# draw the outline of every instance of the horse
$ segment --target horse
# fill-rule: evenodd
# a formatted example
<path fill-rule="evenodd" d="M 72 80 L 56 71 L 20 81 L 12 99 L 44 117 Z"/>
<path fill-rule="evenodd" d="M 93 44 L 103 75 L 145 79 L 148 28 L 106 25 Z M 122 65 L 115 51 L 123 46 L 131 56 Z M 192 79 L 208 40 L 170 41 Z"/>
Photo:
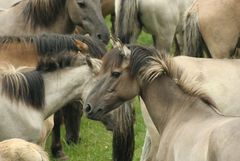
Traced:
<path fill-rule="evenodd" d="M 105 43 L 107 43 L 109 39 L 109 33 L 101 13 L 100 2 L 99 0 L 94 0 L 88 1 L 84 0 L 80 1 L 74 0 L 27 0 L 22 0 L 16 4 L 12 7 L 4 11 L 0 12 L 0 18 L 2 25 L 0 29 L 1 35 L 19 35 L 35 33 L 51 32 L 60 33 L 73 33 L 76 25 L 80 26 L 93 37 L 97 38 L 101 40 Z"/>
<path fill-rule="evenodd" d="M 240 15 L 238 11 L 240 10 L 240 4 L 238 0 L 224 0 L 220 1 L 214 0 L 196 0 L 191 7 L 187 10 L 184 22 L 184 36 L 185 54 L 191 56 L 199 57 L 203 57 L 204 55 L 203 51 L 205 51 L 207 57 L 218 58 L 238 58 L 240 53 L 238 53 L 240 46 L 240 23 L 239 19 Z"/>
<path fill-rule="evenodd" d="M 190 75 L 184 71 L 186 69 L 178 66 L 174 60 L 174 58 L 170 58 L 154 49 L 138 46 L 129 46 L 129 49 L 123 48 L 115 48 L 103 57 L 103 62 L 101 70 L 98 75 L 98 81 L 88 95 L 84 105 L 84 110 L 89 119 L 99 119 L 112 110 L 116 108 L 124 102 L 133 98 L 138 94 L 142 98 L 146 105 L 148 111 L 159 133 L 159 146 L 157 155 L 152 157 L 156 160 L 174 160 L 178 161 L 195 160 L 226 160 L 237 161 L 240 155 L 232 152 L 239 148 L 238 144 L 240 133 L 238 129 L 240 119 L 237 117 L 224 116 L 219 113 L 217 100 L 202 89 L 200 84 L 201 80 L 205 76 L 201 75 L 193 80 L 194 76 Z M 234 75 L 235 71 L 239 71 L 239 60 L 218 60 L 206 59 L 186 58 L 193 59 L 200 64 L 197 64 L 207 70 L 206 64 L 211 65 L 212 62 L 219 67 L 225 68 L 225 64 L 235 70 L 230 74 L 232 79 L 240 77 Z M 217 72 L 216 67 L 211 66 L 216 71 L 215 76 L 221 73 L 221 69 Z M 220 96 L 219 93 L 212 92 L 213 95 Z M 221 83 L 215 82 L 220 85 L 223 81 Z"/>
<path fill-rule="evenodd" d="M 88 52 L 93 57 L 98 58 L 102 57 L 102 56 L 105 51 L 105 46 L 98 41 L 91 38 L 87 36 L 75 35 L 45 34 L 41 35 L 15 36 L 0 36 L 0 60 L 3 62 L 7 62 L 14 65 L 15 67 L 24 66 L 36 67 L 39 59 L 39 57 L 45 57 L 45 59 L 52 59 L 54 55 L 55 55 L 64 50 L 77 52 L 79 51 L 84 52 Z M 78 142 L 79 136 L 80 118 L 82 114 L 81 108 L 77 109 L 78 113 L 73 116 L 77 116 L 79 122 L 77 123 L 66 111 L 66 105 L 64 108 L 65 110 L 63 114 L 66 128 L 66 138 L 67 142 Z M 51 149 L 52 149 L 53 156 L 58 157 L 57 153 L 58 154 L 62 154 L 61 157 L 63 158 L 65 157 L 60 140 L 60 131 L 61 119 L 62 115 L 56 115 L 55 115 Z M 47 131 L 43 129 L 43 136 L 40 143 L 43 147 L 47 137 L 51 131 L 51 126 L 47 126 Z M 79 43 L 82 41 L 88 47 L 84 47 L 79 46 Z M 46 120 L 45 124 L 47 125 L 52 122 L 50 120 Z M 20 54 L 25 59 L 19 59 Z M 60 114 L 60 112 L 56 113 Z"/>
<path fill-rule="evenodd" d="M 127 44 L 135 42 L 141 31 L 143 27 L 146 32 L 152 35 L 155 47 L 160 50 L 167 50 L 169 51 L 176 36 L 173 35 L 179 34 L 180 43 L 183 40 L 182 35 L 183 17 L 184 13 L 187 8 L 191 4 L 193 0 L 170 1 L 168 0 L 153 0 L 149 1 L 145 0 L 139 1 L 141 0 L 115 0 L 115 15 L 116 13 L 115 27 L 116 29 L 115 34 L 123 43 Z"/>
<path fill-rule="evenodd" d="M 14 36 L 4 36 L 0 37 L 0 60 L 10 63 L 14 63 L 15 67 L 22 66 L 27 64 L 33 66 L 31 67 L 36 67 L 39 59 L 54 60 L 57 55 L 64 51 L 69 51 L 76 52 L 89 53 L 91 57 L 97 58 L 101 58 L 105 52 L 105 47 L 102 43 L 87 36 L 76 35 L 44 34 L 43 35 L 21 36 L 22 37 Z M 132 117 L 129 116 L 125 117 L 124 113 L 129 113 L 128 110 L 129 103 L 124 104 L 122 109 L 114 111 L 113 113 L 109 115 L 101 121 L 106 127 L 109 130 L 113 131 L 113 157 L 117 160 L 127 160 L 133 157 L 134 143 L 131 138 L 133 137 L 133 122 Z M 54 128 L 52 137 L 52 144 L 51 149 L 53 154 L 63 154 L 62 147 L 60 140 L 60 126 L 61 118 L 57 116 L 57 123 Z M 67 131 L 66 139 L 69 143 L 72 136 L 76 141 L 77 141 L 79 137 L 79 131 L 75 129 L 79 129 L 79 125 L 69 121 L 64 123 L 68 127 L 66 133 Z M 64 116 L 64 122 L 70 116 L 63 112 Z M 24 59 L 17 59 L 21 54 L 25 54 Z M 76 133 L 71 133 L 71 138 L 69 132 L 69 128 Z M 62 160 L 67 157 L 61 156 Z M 15 52 L 20 51 L 19 54 Z M 27 61 L 31 59 L 31 62 Z M 30 58 L 35 58 L 35 60 Z M 44 142 L 45 140 L 41 141 Z"/>
<path fill-rule="evenodd" d="M 21 139 L 19 139 L 13 138 L 15 139 L 11 139 L 0 142 L 0 160 L 3 161 L 11 161 L 15 160 L 28 161 L 33 161 L 31 160 L 38 161 L 49 161 L 47 153 L 39 146 L 35 144 L 31 143 Z"/>

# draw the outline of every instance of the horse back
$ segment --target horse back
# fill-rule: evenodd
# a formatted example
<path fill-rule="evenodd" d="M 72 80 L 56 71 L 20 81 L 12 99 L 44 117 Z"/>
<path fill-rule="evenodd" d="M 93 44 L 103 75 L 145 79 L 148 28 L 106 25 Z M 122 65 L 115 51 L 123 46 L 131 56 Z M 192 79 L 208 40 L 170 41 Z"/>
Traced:
<path fill-rule="evenodd" d="M 182 70 L 186 77 L 189 77 L 190 83 L 198 83 L 202 91 L 208 95 L 215 103 L 217 108 L 225 115 L 240 116 L 240 110 L 239 103 L 240 93 L 237 88 L 240 83 L 240 59 L 215 59 L 197 58 L 182 56 L 178 57 L 174 57 L 173 60 L 180 70 Z"/>

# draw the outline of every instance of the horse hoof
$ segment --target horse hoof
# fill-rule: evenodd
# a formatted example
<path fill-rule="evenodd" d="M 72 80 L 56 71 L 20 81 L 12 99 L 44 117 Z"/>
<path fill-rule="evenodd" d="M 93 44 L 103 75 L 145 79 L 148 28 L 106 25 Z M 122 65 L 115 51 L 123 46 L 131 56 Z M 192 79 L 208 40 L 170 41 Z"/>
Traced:
<path fill-rule="evenodd" d="M 63 151 L 60 151 L 53 157 L 58 160 L 63 160 L 64 161 L 69 159 L 70 158 L 66 155 L 65 155 Z"/>

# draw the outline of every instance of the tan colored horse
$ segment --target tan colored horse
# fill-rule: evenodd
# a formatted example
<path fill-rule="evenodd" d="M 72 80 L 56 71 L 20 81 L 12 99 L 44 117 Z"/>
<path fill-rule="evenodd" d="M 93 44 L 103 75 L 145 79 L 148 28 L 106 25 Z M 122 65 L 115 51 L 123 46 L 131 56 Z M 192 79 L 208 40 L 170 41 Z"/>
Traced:
<path fill-rule="evenodd" d="M 204 75 L 193 76 L 183 68 L 173 58 L 167 58 L 155 50 L 137 46 L 130 46 L 131 54 L 129 50 L 119 49 L 114 49 L 103 57 L 103 64 L 97 83 L 89 94 L 85 103 L 84 109 L 90 119 L 98 119 L 124 102 L 139 94 L 145 102 L 148 111 L 159 133 L 160 138 L 158 152 L 157 156 L 152 156 L 154 160 L 169 161 L 173 160 L 178 161 L 196 160 L 207 161 L 238 161 L 240 156 L 239 153 L 235 153 L 236 149 L 239 149 L 240 133 L 238 129 L 240 121 L 239 117 L 225 117 L 219 114 L 219 99 L 225 98 L 219 93 L 211 91 L 204 91 L 212 86 L 205 87 L 201 85 L 201 80 L 206 79 Z M 239 76 L 234 73 L 239 72 L 240 60 L 222 60 L 202 59 L 179 57 L 182 59 L 188 59 L 198 63 L 197 69 L 203 68 L 207 70 L 210 66 L 210 75 L 205 75 L 213 81 L 218 85 L 226 85 L 222 91 L 226 91 L 227 97 L 234 95 L 236 90 L 231 91 L 225 83 L 229 83 L 232 79 L 236 79 L 240 80 Z M 221 80 L 222 76 L 219 76 L 219 82 L 213 79 L 223 72 L 228 74 L 228 78 Z M 215 75 L 211 79 L 211 74 L 215 69 Z M 222 67 L 226 70 L 217 70 Z M 231 83 L 237 82 L 237 80 L 233 80 Z M 223 107 L 227 110 L 228 106 Z M 219 88 L 213 88 L 215 91 Z M 222 96 L 217 98 L 213 96 Z"/>
<path fill-rule="evenodd" d="M 49 161 L 47 153 L 40 147 L 35 144 L 31 143 L 21 139 L 11 139 L 7 140 L 0 142 L 0 160 L 3 161 L 21 161 Z"/>
<path fill-rule="evenodd" d="M 240 1 L 238 0 L 196 0 L 194 4 L 190 7 L 186 14 L 185 25 L 185 49 L 186 49 L 185 53 L 191 56 L 203 57 L 203 50 L 207 52 L 208 56 L 214 58 L 222 58 L 239 57 L 238 51 L 240 47 Z"/>

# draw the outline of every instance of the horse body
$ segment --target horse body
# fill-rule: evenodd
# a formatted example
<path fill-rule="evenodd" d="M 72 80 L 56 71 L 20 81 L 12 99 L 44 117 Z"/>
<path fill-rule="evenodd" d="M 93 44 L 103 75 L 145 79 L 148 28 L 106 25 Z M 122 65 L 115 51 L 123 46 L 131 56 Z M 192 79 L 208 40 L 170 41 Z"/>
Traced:
<path fill-rule="evenodd" d="M 223 58 L 238 57 L 237 52 L 238 48 L 240 48 L 238 43 L 240 36 L 240 23 L 239 19 L 240 15 L 238 11 L 240 10 L 240 4 L 238 0 L 225 0 L 221 1 L 211 0 L 210 1 L 204 0 L 197 0 L 192 7 L 188 10 L 187 15 L 185 21 L 185 44 L 186 54 L 193 56 L 203 57 L 203 49 L 207 52 L 208 56 L 214 58 Z"/>
<path fill-rule="evenodd" d="M 2 129 L 0 139 L 2 140 L 12 138 L 21 138 L 35 143 L 39 140 L 41 133 L 43 121 L 51 115 L 62 107 L 66 103 L 75 99 L 80 99 L 85 90 L 88 86 L 93 75 L 90 68 L 84 63 L 84 59 L 81 58 L 75 62 L 75 67 L 71 67 L 68 69 L 63 69 L 53 72 L 40 74 L 37 71 L 24 74 L 23 72 L 23 77 L 16 71 L 10 71 L 13 73 L 8 75 L 8 72 L 1 76 L 1 82 L 2 84 L 0 88 L 2 92 L 1 103 L 1 115 L 5 118 L 0 125 Z M 39 98 L 40 102 L 44 103 L 44 106 L 39 104 L 38 100 L 32 100 L 32 103 L 26 101 L 29 101 L 24 99 L 24 97 L 30 97 L 28 96 L 23 96 L 27 94 L 22 83 L 21 79 L 24 79 L 30 85 L 28 91 L 32 93 L 31 97 L 34 97 L 34 92 Z M 5 89 L 9 86 L 9 82 L 4 82 L 4 80 L 14 76 L 18 75 L 20 82 L 12 82 L 20 87 L 17 89 Z M 15 98 L 17 92 L 20 92 L 19 95 L 20 98 Z M 72 81 L 69 84 L 69 78 Z M 39 89 L 30 89 L 35 87 Z M 43 79 L 41 82 L 41 74 Z M 17 90 L 15 91 L 9 92 L 12 90 Z M 38 102 L 38 103 L 33 103 L 34 101 Z M 40 106 L 38 107 L 33 107 L 35 106 Z"/>
<path fill-rule="evenodd" d="M 171 1 L 163 0 L 158 1 L 152 0 L 148 1 L 144 0 L 140 1 L 136 0 L 129 2 L 126 0 L 119 0 L 115 2 L 116 10 L 116 35 L 125 43 L 130 43 L 135 41 L 140 33 L 142 27 L 149 33 L 153 36 L 154 42 L 155 47 L 160 50 L 164 50 L 165 49 L 169 50 L 172 44 L 174 37 L 176 33 L 182 34 L 182 24 L 184 12 L 187 8 L 191 4 L 193 0 L 182 1 L 178 1 L 172 0 Z M 128 12 L 127 8 L 130 8 Z"/>
<path fill-rule="evenodd" d="M 28 44 L 23 43 L 25 42 L 20 43 L 16 42 L 17 43 L 10 43 L 2 44 L 0 48 L 0 58 L 1 62 L 3 62 L 11 64 L 15 66 L 16 67 L 24 66 L 35 67 L 37 64 L 38 58 L 36 48 L 35 49 L 34 45 Z M 19 55 L 20 56 L 25 59 L 19 59 Z"/>
<path fill-rule="evenodd" d="M 160 139 L 158 153 L 155 160 L 164 161 L 172 161 L 170 160 L 184 161 L 199 160 L 203 161 L 216 160 L 229 160 L 229 155 L 234 150 L 239 148 L 238 142 L 240 134 L 239 130 L 235 130 L 238 128 L 240 119 L 236 118 L 228 118 L 219 116 L 213 109 L 200 100 L 193 98 L 189 98 L 189 95 L 182 92 L 173 80 L 162 76 L 162 78 L 158 78 L 149 85 L 143 88 L 141 96 L 145 102 L 149 113 L 160 134 Z M 237 160 L 239 156 L 238 154 L 231 156 L 231 161 Z M 152 97 L 153 93 L 157 95 L 157 97 Z M 228 149 L 225 153 L 223 149 Z M 227 148 L 229 145 L 232 149 Z"/>
<path fill-rule="evenodd" d="M 208 161 L 213 160 L 217 161 L 226 160 L 237 161 L 240 155 L 232 152 L 239 148 L 238 144 L 240 133 L 238 129 L 240 119 L 237 117 L 223 117 L 218 110 L 219 99 L 229 96 L 210 90 L 204 91 L 208 86 L 203 87 L 200 80 L 207 80 L 201 73 L 195 77 L 191 77 L 191 72 L 185 72 L 184 64 L 179 65 L 182 59 L 186 61 L 185 57 L 180 57 L 179 61 L 175 60 L 179 57 L 173 58 L 168 58 L 154 50 L 141 47 L 130 46 L 131 54 L 125 49 L 116 49 L 104 56 L 102 68 L 97 82 L 89 94 L 84 106 L 84 110 L 89 118 L 96 119 L 100 118 L 110 111 L 116 108 L 125 101 L 130 99 L 139 94 L 146 104 L 147 110 L 157 130 L 159 136 L 155 135 L 159 141 L 158 153 L 152 156 L 152 160 L 171 161 L 171 160 L 182 161 L 195 160 Z M 217 75 L 222 72 L 218 67 L 223 66 L 230 67 L 231 69 L 238 68 L 239 60 L 218 60 L 196 59 L 191 63 L 199 63 L 196 66 L 198 70 L 202 67 L 207 69 L 207 65 L 213 61 L 212 72 L 215 68 L 215 76 L 206 75 L 209 80 L 213 82 Z M 227 78 L 218 84 L 221 73 L 216 84 L 221 85 L 226 82 Z M 230 76 L 229 81 L 239 77 L 230 77 L 235 74 L 236 69 Z M 228 108 L 227 104 L 224 108 Z"/>

